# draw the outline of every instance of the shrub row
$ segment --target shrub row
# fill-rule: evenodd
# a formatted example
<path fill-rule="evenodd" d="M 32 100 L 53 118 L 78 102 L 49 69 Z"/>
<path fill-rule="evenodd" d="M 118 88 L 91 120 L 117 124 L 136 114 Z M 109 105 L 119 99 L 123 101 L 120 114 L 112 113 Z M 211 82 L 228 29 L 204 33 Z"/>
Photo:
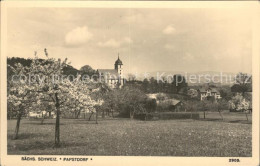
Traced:
<path fill-rule="evenodd" d="M 134 115 L 135 120 L 136 119 L 143 120 L 155 120 L 159 119 L 161 120 L 178 119 L 199 119 L 199 113 L 195 112 L 194 113 L 188 112 L 163 112 L 159 113 L 148 113 L 138 114 Z"/>

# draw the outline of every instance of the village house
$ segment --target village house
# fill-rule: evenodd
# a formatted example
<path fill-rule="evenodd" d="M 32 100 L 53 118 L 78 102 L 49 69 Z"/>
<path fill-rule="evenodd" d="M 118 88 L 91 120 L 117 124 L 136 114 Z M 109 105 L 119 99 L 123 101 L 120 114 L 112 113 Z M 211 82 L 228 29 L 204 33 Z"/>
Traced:
<path fill-rule="evenodd" d="M 155 93 L 151 94 L 147 94 L 147 96 L 149 99 L 153 99 L 157 101 L 156 102 L 157 106 L 164 106 L 162 107 L 166 106 L 167 110 L 170 111 L 175 112 L 179 112 L 184 111 L 184 103 L 182 101 L 172 98 L 168 98 L 166 94 L 164 93 Z"/>
<path fill-rule="evenodd" d="M 221 97 L 220 92 L 215 88 L 208 87 L 208 88 L 203 87 L 203 88 L 198 89 L 198 93 L 200 98 L 200 100 L 204 100 L 208 98 L 209 97 L 214 97 L 216 99 L 220 99 Z"/>
<path fill-rule="evenodd" d="M 168 99 L 163 102 L 163 103 L 167 104 L 169 107 L 169 111 L 180 112 L 184 110 L 184 103 L 182 101 L 174 99 Z"/>
<path fill-rule="evenodd" d="M 122 87 L 124 83 L 123 72 L 123 64 L 118 55 L 118 59 L 115 61 L 114 68 L 115 69 L 98 69 L 97 71 L 100 77 L 101 77 L 101 81 L 103 81 L 109 86 L 112 88 L 120 88 Z"/>

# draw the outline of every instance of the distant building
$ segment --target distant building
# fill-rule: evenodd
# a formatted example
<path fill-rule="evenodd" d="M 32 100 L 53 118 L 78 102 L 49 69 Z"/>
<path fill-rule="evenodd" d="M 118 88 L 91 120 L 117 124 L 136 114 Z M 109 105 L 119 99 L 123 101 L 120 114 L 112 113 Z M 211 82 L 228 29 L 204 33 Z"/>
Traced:
<path fill-rule="evenodd" d="M 199 97 L 200 95 L 200 100 L 204 100 L 208 98 L 209 97 L 214 97 L 216 99 L 220 99 L 221 97 L 220 92 L 215 88 L 207 87 L 209 88 L 200 88 L 198 91 Z"/>
<path fill-rule="evenodd" d="M 100 76 L 102 81 L 103 81 L 109 86 L 112 88 L 120 88 L 122 87 L 124 83 L 123 72 L 123 64 L 118 55 L 118 59 L 115 61 L 114 68 L 115 69 L 98 69 L 97 71 L 99 75 Z"/>

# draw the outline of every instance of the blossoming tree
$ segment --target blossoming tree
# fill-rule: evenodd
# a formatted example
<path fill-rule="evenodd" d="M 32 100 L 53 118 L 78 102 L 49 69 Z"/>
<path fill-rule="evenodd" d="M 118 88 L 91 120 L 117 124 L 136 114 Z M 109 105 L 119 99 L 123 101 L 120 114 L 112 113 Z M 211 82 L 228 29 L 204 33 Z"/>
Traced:
<path fill-rule="evenodd" d="M 96 105 L 95 101 L 91 99 L 89 95 L 89 91 L 86 84 L 79 80 L 80 76 L 72 79 L 67 77 L 63 75 L 63 68 L 68 65 L 67 60 L 61 61 L 60 59 L 56 60 L 48 57 L 47 49 L 45 51 L 46 59 L 39 59 L 36 55 L 29 67 L 24 67 L 18 63 L 17 68 L 12 68 L 15 75 L 22 75 L 28 76 L 26 79 L 20 80 L 16 83 L 10 83 L 10 91 L 8 94 L 8 102 L 11 107 L 12 105 L 12 110 L 18 110 L 18 117 L 16 129 L 16 139 L 18 136 L 18 134 L 21 116 L 33 103 L 37 103 L 37 105 L 41 105 L 43 101 L 54 105 L 56 114 L 55 133 L 55 147 L 60 147 L 60 115 L 62 111 L 70 111 L 70 109 L 85 109 L 92 106 Z M 70 104 L 76 102 L 78 104 Z M 27 97 L 29 93 L 29 97 Z"/>
<path fill-rule="evenodd" d="M 244 98 L 242 94 L 238 94 L 232 98 L 229 102 L 229 105 L 231 109 L 244 112 L 246 116 L 248 122 L 248 115 L 247 115 L 249 111 L 251 104 L 252 103 L 248 100 Z"/>

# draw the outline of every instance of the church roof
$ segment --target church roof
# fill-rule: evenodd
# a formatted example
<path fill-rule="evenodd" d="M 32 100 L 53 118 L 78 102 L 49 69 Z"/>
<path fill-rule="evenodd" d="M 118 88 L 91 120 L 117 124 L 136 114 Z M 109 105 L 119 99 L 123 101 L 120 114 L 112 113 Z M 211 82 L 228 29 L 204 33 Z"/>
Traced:
<path fill-rule="evenodd" d="M 117 65 L 123 65 L 122 61 L 120 59 L 118 55 L 118 58 L 115 63 Z"/>
<path fill-rule="evenodd" d="M 105 75 L 109 75 L 112 77 L 110 78 L 115 78 L 116 79 L 120 76 L 118 72 L 116 71 L 118 70 L 112 69 L 98 69 L 98 71 L 97 69 L 98 73 L 104 76 Z"/>

